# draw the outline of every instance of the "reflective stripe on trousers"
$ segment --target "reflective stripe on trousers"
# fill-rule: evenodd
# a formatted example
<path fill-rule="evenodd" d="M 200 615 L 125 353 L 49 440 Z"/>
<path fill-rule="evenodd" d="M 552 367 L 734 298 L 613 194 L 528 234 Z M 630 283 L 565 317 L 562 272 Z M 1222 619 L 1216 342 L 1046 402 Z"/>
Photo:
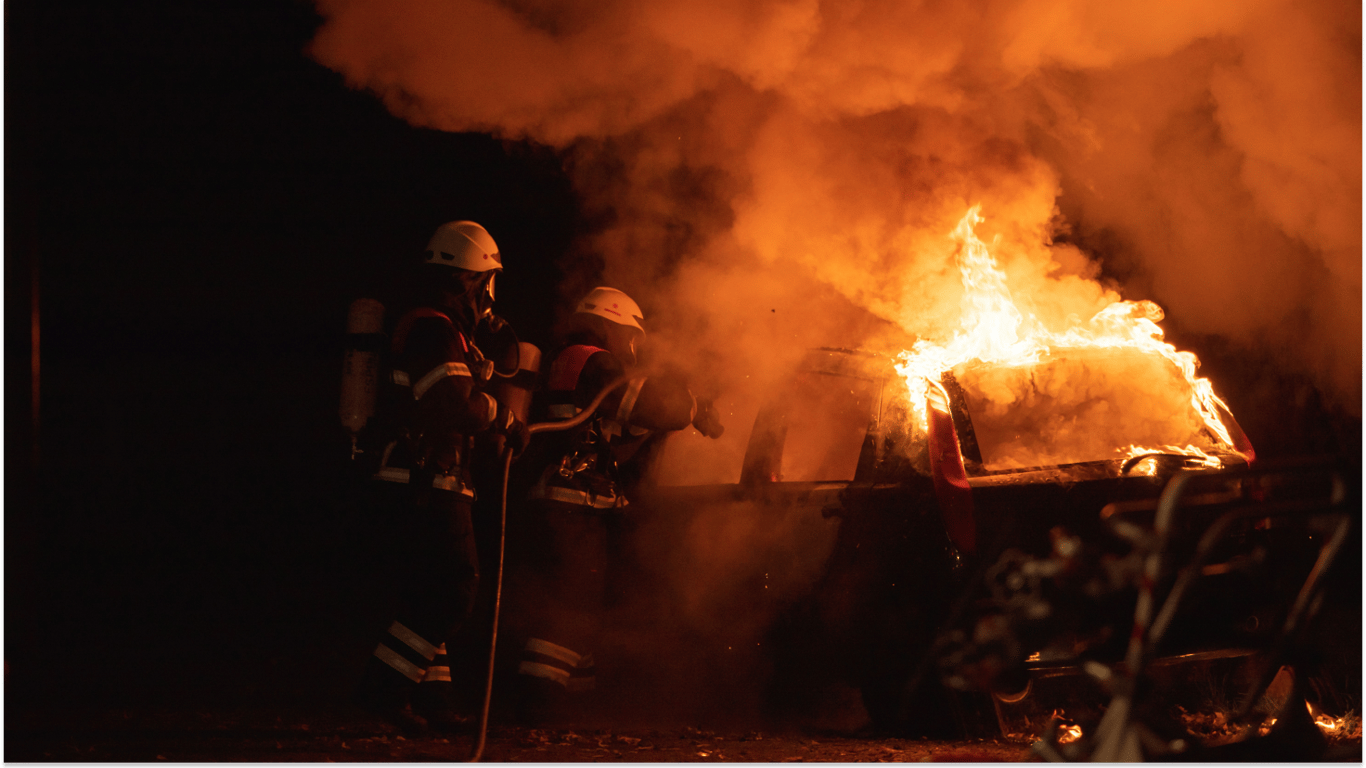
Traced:
<path fill-rule="evenodd" d="M 377 645 L 374 655 L 396 671 L 414 682 L 421 682 L 425 676 L 426 665 L 419 663 L 412 657 L 416 656 L 430 663 L 436 654 L 438 648 L 399 622 L 394 620 L 389 629 L 389 633 L 394 640 L 385 639 Z"/>
<path fill-rule="evenodd" d="M 570 691 L 583 691 L 595 688 L 595 663 L 591 654 L 580 654 L 572 650 L 538 638 L 529 638 L 523 650 L 524 659 L 519 663 L 518 674 L 546 679 L 558 684 Z"/>

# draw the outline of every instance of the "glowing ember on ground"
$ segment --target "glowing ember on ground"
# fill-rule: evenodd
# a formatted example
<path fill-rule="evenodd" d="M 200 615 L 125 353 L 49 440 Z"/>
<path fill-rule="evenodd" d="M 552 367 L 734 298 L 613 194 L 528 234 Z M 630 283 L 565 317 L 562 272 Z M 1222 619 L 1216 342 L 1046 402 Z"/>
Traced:
<path fill-rule="evenodd" d="M 1336 717 L 1322 713 L 1306 700 L 1306 707 L 1313 720 L 1323 734 L 1331 740 L 1359 739 L 1362 735 L 1361 724 L 1361 718 L 1354 713 L 1350 711 L 1344 716 Z"/>
<path fill-rule="evenodd" d="M 951 234 L 959 244 L 957 260 L 964 289 L 961 329 L 946 344 L 923 340 L 901 355 L 897 369 L 906 379 L 912 405 L 921 428 L 927 424 L 926 390 L 948 370 L 960 377 L 975 414 L 1010 415 L 1002 429 L 996 465 L 1003 467 L 1102 459 L 1124 459 L 1152 453 L 1172 453 L 1193 457 L 1208 467 L 1222 466 L 1207 450 L 1234 449 L 1233 440 L 1218 414 L 1228 409 L 1214 393 L 1210 381 L 1196 376 L 1197 358 L 1163 341 L 1162 310 L 1150 301 L 1115 301 L 1084 322 L 1072 316 L 1070 328 L 1048 328 L 1036 315 L 1020 311 L 1007 285 L 1007 276 L 973 228 L 983 221 L 977 206 L 970 209 Z M 1121 432 L 1139 427 L 1124 444 L 1096 445 L 1098 420 Z M 1056 414 L 1048 424 L 1029 422 L 1030 417 L 1013 415 L 1031 408 Z M 1025 445 L 1029 435 L 1048 434 L 1052 445 Z M 1152 438 L 1159 448 L 1140 447 L 1131 443 Z M 1108 396 L 1111 389 L 1124 397 Z"/>
<path fill-rule="evenodd" d="M 1057 723 L 1056 739 L 1058 744 L 1069 744 L 1078 741 L 1083 735 L 1083 731 L 1080 725 L 1073 723 L 1061 709 L 1054 709 L 1050 720 Z"/>
<path fill-rule="evenodd" d="M 1222 711 L 1211 714 L 1190 713 L 1178 706 L 1178 717 L 1191 733 L 1199 737 L 1208 744 L 1215 745 L 1245 738 L 1255 729 L 1256 735 L 1265 736 L 1269 734 L 1278 721 L 1276 717 L 1268 716 L 1256 725 L 1231 723 Z M 1361 719 L 1352 711 L 1339 718 L 1324 714 L 1307 701 L 1306 708 L 1321 732 L 1331 741 L 1342 741 L 1362 738 Z"/>
<path fill-rule="evenodd" d="M 1060 727 L 1058 735 L 1058 742 L 1061 744 L 1069 744 L 1077 741 L 1083 736 L 1082 728 L 1077 725 L 1068 725 Z"/>

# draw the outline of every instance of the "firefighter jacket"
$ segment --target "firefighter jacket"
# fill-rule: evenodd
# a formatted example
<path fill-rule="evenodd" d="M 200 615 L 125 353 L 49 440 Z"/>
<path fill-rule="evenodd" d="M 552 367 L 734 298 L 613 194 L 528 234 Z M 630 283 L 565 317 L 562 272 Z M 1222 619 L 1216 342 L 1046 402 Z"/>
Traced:
<path fill-rule="evenodd" d="M 698 403 L 683 382 L 669 377 L 641 375 L 607 396 L 593 416 L 577 429 L 549 434 L 550 445 L 539 453 L 545 465 L 528 492 L 529 498 L 552 500 L 599 509 L 621 508 L 628 503 L 621 464 L 654 433 L 684 429 L 693 421 Z M 628 372 L 618 359 L 607 350 L 590 344 L 574 344 L 563 349 L 550 365 L 545 391 L 545 418 L 552 421 L 573 418 L 589 405 L 602 389 Z"/>
<path fill-rule="evenodd" d="M 401 316 L 391 336 L 391 368 L 389 382 L 383 382 L 380 410 L 390 433 L 375 479 L 434 487 L 474 499 L 470 463 L 474 435 L 491 427 L 498 409 L 496 400 L 484 391 L 493 367 L 471 340 L 472 334 L 442 308 L 418 307 Z"/>

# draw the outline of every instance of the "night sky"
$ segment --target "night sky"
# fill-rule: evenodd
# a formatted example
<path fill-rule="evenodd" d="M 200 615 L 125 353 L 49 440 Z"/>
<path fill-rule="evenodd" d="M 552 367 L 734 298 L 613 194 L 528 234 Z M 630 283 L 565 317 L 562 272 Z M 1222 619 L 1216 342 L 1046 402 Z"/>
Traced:
<path fill-rule="evenodd" d="M 556 154 L 542 147 L 411 127 L 303 53 L 320 21 L 309 2 L 256 0 L 122 3 L 18 0 L 6 3 L 5 374 L 5 648 L 8 707 L 287 698 L 317 702 L 349 691 L 384 608 L 386 563 L 372 554 L 382 523 L 347 497 L 340 479 L 347 445 L 336 416 L 345 310 L 352 299 L 375 291 L 396 265 L 420 251 L 438 223 L 465 217 L 486 225 L 505 257 L 498 309 L 527 340 L 546 346 L 556 306 L 557 269 L 586 223 Z M 1252 438 L 1269 455 L 1348 448 L 1359 456 L 1360 419 L 1329 419 L 1304 381 L 1267 378 L 1265 365 L 1211 340 L 1172 334 L 1172 342 L 1198 350 L 1214 381 L 1232 381 L 1228 400 Z M 30 315 L 35 273 L 41 317 L 40 418 L 35 436 L 30 382 Z"/>

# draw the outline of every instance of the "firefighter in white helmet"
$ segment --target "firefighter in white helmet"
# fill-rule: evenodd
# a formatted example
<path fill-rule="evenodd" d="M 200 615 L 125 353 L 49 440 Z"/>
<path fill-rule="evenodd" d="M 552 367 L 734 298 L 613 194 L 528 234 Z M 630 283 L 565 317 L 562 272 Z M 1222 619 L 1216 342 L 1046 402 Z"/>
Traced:
<path fill-rule="evenodd" d="M 438 227 L 410 281 L 408 305 L 390 331 L 390 376 L 378 409 L 388 432 L 375 478 L 396 495 L 394 521 L 400 528 L 406 569 L 394 618 L 369 660 L 358 694 L 362 705 L 415 731 L 431 726 L 458 727 L 463 720 L 449 707 L 450 668 L 445 655 L 445 642 L 470 616 L 480 579 L 470 508 L 475 496 L 470 463 L 476 435 L 490 430 L 507 436 L 507 444 L 517 451 L 526 447 L 527 431 L 510 410 L 487 392 L 494 365 L 475 344 L 476 333 L 505 325 L 492 313 L 496 282 L 502 271 L 502 259 L 495 241 L 483 227 L 471 221 L 453 221 Z"/>
<path fill-rule="evenodd" d="M 649 373 L 637 367 L 637 354 L 646 337 L 643 314 L 637 303 L 621 290 L 598 286 L 577 304 L 565 342 L 549 367 L 539 406 L 542 417 L 550 421 L 575 417 L 606 386 L 626 375 L 630 382 L 606 397 L 593 416 L 576 429 L 537 436 L 521 468 L 530 487 L 515 536 L 510 535 L 509 615 L 514 641 L 520 646 L 516 680 L 519 716 L 527 723 L 543 723 L 571 715 L 582 695 L 596 686 L 595 647 L 603 609 L 607 558 L 607 529 L 629 504 L 627 493 L 645 458 L 665 434 L 693 426 L 708 437 L 719 438 L 724 430 L 710 401 L 697 399 L 680 376 Z"/>

